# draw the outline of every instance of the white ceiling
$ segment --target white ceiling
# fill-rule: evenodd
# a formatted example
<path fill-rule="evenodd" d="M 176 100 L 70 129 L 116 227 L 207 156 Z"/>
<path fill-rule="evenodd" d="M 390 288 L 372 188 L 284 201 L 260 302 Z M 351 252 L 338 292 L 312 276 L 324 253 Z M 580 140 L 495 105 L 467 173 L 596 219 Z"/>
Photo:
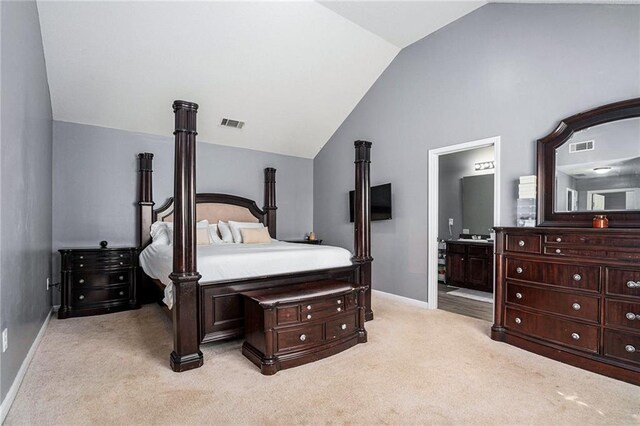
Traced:
<path fill-rule="evenodd" d="M 38 3 L 54 119 L 160 135 L 171 135 L 173 129 L 172 100 L 183 99 L 199 103 L 199 140 L 208 142 L 304 157 L 313 158 L 357 104 L 403 46 L 410 44 L 485 2 L 370 2 L 321 4 L 313 1 L 277 2 L 104 2 L 42 1 Z M 243 130 L 218 127 L 221 117 L 246 121 Z"/>

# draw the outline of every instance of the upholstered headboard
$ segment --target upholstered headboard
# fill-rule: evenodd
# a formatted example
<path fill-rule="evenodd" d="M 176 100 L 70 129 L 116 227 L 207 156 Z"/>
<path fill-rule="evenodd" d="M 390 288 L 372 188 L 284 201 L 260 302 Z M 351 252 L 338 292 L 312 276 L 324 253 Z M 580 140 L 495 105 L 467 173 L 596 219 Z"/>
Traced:
<path fill-rule="evenodd" d="M 202 193 L 196 195 L 196 221 L 207 220 L 211 223 L 217 223 L 218 221 L 259 222 L 265 223 L 265 211 L 259 208 L 254 201 L 241 197 L 225 194 Z M 154 211 L 154 220 L 171 222 L 173 219 L 173 211 L 174 205 L 172 197 L 163 206 Z"/>

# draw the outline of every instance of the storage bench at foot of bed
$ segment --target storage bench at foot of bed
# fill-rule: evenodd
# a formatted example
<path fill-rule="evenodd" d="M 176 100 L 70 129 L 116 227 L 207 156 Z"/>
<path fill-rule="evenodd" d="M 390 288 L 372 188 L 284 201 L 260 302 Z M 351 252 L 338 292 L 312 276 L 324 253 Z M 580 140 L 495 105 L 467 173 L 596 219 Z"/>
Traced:
<path fill-rule="evenodd" d="M 365 319 L 364 296 L 366 288 L 344 281 L 326 280 L 299 284 L 279 288 L 263 289 L 243 293 L 244 302 L 245 341 L 241 352 L 261 369 L 262 373 L 266 375 L 274 374 L 281 369 L 293 367 L 318 360 L 333 355 L 359 343 L 367 342 L 367 335 L 364 325 Z"/>

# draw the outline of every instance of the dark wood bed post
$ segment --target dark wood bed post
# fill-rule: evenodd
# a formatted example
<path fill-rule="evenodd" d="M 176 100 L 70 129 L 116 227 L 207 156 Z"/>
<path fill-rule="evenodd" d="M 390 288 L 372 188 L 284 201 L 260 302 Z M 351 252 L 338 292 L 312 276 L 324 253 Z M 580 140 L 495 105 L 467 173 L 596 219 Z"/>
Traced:
<path fill-rule="evenodd" d="M 169 277 L 174 285 L 173 325 L 174 349 L 170 357 L 170 364 L 173 371 L 180 372 L 200 367 L 203 363 L 203 355 L 199 348 L 198 321 L 198 282 L 201 276 L 197 271 L 196 256 L 196 231 L 195 227 L 196 207 L 196 117 L 198 105 L 191 102 L 177 100 L 172 104 L 175 115 L 174 219 L 173 270 Z"/>
<path fill-rule="evenodd" d="M 138 240 L 139 248 L 142 249 L 147 246 L 151 239 L 150 232 L 150 228 L 152 224 L 153 208 L 154 207 L 152 185 L 153 161 L 154 154 L 150 153 L 138 153 L 139 173 L 139 189 L 138 193 L 139 217 L 139 224 Z"/>
<path fill-rule="evenodd" d="M 353 260 L 360 265 L 358 280 L 359 284 L 368 286 L 365 295 L 365 304 L 366 308 L 365 317 L 367 321 L 373 319 L 373 312 L 371 308 L 371 268 L 373 259 L 371 255 L 371 211 L 370 188 L 370 153 L 372 142 L 358 140 L 354 142 L 355 148 L 355 198 L 354 245 L 355 255 Z"/>
<path fill-rule="evenodd" d="M 263 209 L 266 213 L 265 218 L 265 226 L 268 226 L 270 236 L 276 239 L 276 213 L 277 209 L 276 202 L 276 182 L 275 178 L 276 172 L 276 168 L 265 168 L 264 171 L 265 175 L 264 186 L 265 189 L 264 194 L 264 205 Z"/>

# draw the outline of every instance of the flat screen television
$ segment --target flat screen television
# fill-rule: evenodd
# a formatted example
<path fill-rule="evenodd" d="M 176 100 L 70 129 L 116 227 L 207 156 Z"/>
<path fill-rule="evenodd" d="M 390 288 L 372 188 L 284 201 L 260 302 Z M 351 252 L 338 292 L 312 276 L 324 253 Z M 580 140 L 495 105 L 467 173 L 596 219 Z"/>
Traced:
<path fill-rule="evenodd" d="M 391 184 L 392 183 L 385 184 L 371 187 L 371 221 L 384 220 L 388 220 L 392 218 Z M 350 191 L 349 196 L 350 217 L 350 221 L 354 223 L 354 213 L 355 191 Z"/>

